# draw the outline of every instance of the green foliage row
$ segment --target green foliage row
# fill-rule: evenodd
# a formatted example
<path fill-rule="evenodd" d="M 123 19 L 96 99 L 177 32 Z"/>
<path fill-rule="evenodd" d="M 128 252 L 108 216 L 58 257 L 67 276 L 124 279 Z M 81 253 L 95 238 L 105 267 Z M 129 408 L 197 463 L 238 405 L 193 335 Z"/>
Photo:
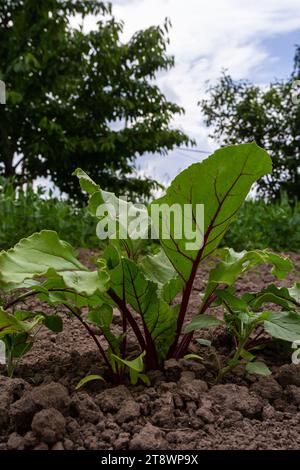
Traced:
<path fill-rule="evenodd" d="M 0 249 L 6 249 L 14 245 L 19 240 L 43 229 L 56 230 L 60 237 L 77 247 L 95 247 L 99 246 L 99 241 L 96 236 L 95 227 L 95 222 L 85 208 L 74 206 L 68 202 L 55 198 L 45 198 L 45 191 L 40 187 L 36 192 L 31 188 L 15 191 L 13 184 L 4 178 L 0 178 Z"/>
<path fill-rule="evenodd" d="M 291 206 L 286 195 L 282 194 L 280 202 L 267 203 L 262 200 L 254 201 L 252 200 L 246 201 L 240 210 L 236 220 L 229 229 L 224 238 L 224 245 L 233 247 L 236 250 L 257 248 L 264 249 L 268 247 L 276 251 L 300 251 L 300 201 Z"/>

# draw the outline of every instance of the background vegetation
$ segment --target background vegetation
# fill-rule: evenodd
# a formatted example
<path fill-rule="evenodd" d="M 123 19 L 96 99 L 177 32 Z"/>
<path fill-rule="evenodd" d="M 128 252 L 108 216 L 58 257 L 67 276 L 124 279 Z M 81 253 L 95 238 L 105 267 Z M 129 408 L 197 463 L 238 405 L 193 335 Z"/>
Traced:
<path fill-rule="evenodd" d="M 300 201 L 292 205 L 289 201 L 286 193 L 283 193 L 279 201 L 271 203 L 267 203 L 262 200 L 257 201 L 247 200 L 238 213 L 236 221 L 232 224 L 225 236 L 223 243 L 227 246 L 232 246 L 235 250 L 240 251 L 246 249 L 263 249 L 268 247 L 276 251 L 300 251 Z"/>

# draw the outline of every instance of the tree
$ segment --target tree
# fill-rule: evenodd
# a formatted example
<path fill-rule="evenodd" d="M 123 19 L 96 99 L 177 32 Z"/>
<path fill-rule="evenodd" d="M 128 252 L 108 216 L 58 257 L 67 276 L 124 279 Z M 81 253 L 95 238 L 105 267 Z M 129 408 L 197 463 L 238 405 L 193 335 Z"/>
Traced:
<path fill-rule="evenodd" d="M 300 104 L 293 103 L 292 99 L 294 83 L 296 79 L 300 78 L 300 47 L 298 47 L 295 56 L 294 69 L 289 79 L 271 83 L 267 89 L 252 84 L 246 81 L 234 81 L 228 74 L 223 73 L 217 84 L 209 89 L 209 97 L 201 101 L 201 107 L 204 114 L 206 126 L 212 126 L 211 137 L 215 137 L 224 144 L 243 143 L 255 140 L 261 146 L 267 150 L 272 158 L 273 166 L 272 175 L 258 181 L 258 193 L 270 199 L 278 198 L 281 190 L 285 190 L 291 199 L 300 198 Z"/>
<path fill-rule="evenodd" d="M 152 27 L 136 33 L 127 44 L 121 41 L 123 24 L 113 18 L 110 5 L 96 0 L 0 0 L 0 79 L 6 83 L 7 103 L 0 106 L 0 174 L 10 177 L 21 171 L 21 181 L 31 181 L 39 176 L 49 176 L 61 190 L 71 195 L 79 193 L 77 182 L 69 176 L 76 167 L 81 166 L 106 189 L 114 191 L 148 195 L 155 182 L 137 177 L 134 167 L 135 156 L 148 152 L 164 153 L 175 146 L 188 143 L 189 139 L 182 131 L 170 128 L 174 114 L 183 112 L 182 108 L 168 101 L 153 81 L 158 71 L 165 71 L 174 65 L 174 59 L 166 53 L 168 21 L 161 27 Z M 82 18 L 89 14 L 100 15 L 97 29 L 87 33 L 80 27 L 70 27 L 70 17 L 78 15 Z"/>

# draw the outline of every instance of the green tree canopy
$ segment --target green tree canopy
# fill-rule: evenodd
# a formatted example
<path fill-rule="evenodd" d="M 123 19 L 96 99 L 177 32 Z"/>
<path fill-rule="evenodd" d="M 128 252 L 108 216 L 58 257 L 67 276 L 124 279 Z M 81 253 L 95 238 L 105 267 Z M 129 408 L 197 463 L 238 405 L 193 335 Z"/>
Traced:
<path fill-rule="evenodd" d="M 174 59 L 166 53 L 168 41 L 167 35 L 169 23 L 137 32 L 126 44 L 121 39 L 123 24 L 112 17 L 111 6 L 98 0 L 0 0 L 0 79 L 6 83 L 7 93 L 7 104 L 0 106 L 0 175 L 12 176 L 22 168 L 22 181 L 30 181 L 39 176 L 49 176 L 60 189 L 74 196 L 78 190 L 77 182 L 69 176 L 76 167 L 81 166 L 106 189 L 148 195 L 155 182 L 139 178 L 133 169 L 136 156 L 148 152 L 164 153 L 175 146 L 188 143 L 189 139 L 182 131 L 172 128 L 171 124 L 174 114 L 183 112 L 182 108 L 168 101 L 153 80 L 159 71 L 165 71 L 174 65 Z M 98 27 L 89 32 L 70 26 L 70 17 L 82 18 L 89 14 L 98 15 Z"/>
<path fill-rule="evenodd" d="M 209 97 L 201 101 L 201 107 L 204 114 L 205 121 L 208 126 L 212 126 L 211 136 L 224 144 L 243 143 L 255 140 L 257 144 L 266 149 L 272 158 L 273 166 L 273 174 L 263 178 L 258 182 L 258 189 L 260 194 L 271 199 L 278 198 L 281 189 L 286 190 L 290 198 L 300 197 L 300 105 L 292 102 L 294 82 L 300 78 L 300 48 L 298 46 L 295 57 L 294 69 L 289 79 L 275 82 L 266 88 L 254 85 L 246 81 L 234 81 L 228 73 L 223 73 L 217 84 L 209 89 Z"/>

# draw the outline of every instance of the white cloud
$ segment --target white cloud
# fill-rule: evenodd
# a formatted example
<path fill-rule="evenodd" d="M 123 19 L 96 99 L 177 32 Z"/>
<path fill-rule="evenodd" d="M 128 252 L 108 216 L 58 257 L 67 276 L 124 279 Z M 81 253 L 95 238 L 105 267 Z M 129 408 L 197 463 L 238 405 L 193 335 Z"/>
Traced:
<path fill-rule="evenodd" d="M 162 24 L 166 16 L 171 19 L 170 41 L 169 52 L 175 55 L 176 65 L 172 70 L 159 76 L 158 83 L 169 99 L 175 101 L 186 109 L 186 115 L 176 117 L 175 125 L 183 129 L 192 137 L 196 138 L 199 146 L 210 151 L 216 145 L 207 138 L 208 130 L 202 125 L 200 110 L 197 103 L 204 94 L 207 80 L 212 82 L 220 76 L 221 69 L 227 69 L 234 78 L 238 79 L 253 76 L 257 82 L 261 81 L 260 72 L 267 66 L 271 66 L 276 59 L 263 45 L 262 41 L 277 34 L 287 33 L 299 29 L 299 21 L 300 17 L 299 0 L 251 0 L 247 2 L 240 0 L 212 0 L 208 1 L 194 0 L 117 0 L 112 2 L 114 15 L 125 22 L 124 39 L 128 40 L 136 31 L 152 25 Z M 144 172 L 166 181 L 165 173 L 175 173 L 192 162 L 190 158 L 184 156 L 179 152 L 174 152 L 167 158 L 146 157 L 138 161 Z M 95 27 L 96 18 L 89 18 L 87 28 Z"/>

